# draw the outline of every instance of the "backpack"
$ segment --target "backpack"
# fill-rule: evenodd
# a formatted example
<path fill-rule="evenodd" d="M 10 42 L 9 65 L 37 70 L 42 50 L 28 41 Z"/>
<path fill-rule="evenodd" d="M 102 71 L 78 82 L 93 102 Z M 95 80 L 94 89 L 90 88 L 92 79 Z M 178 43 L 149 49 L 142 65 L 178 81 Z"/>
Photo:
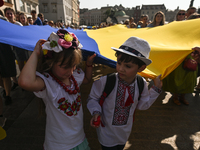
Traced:
<path fill-rule="evenodd" d="M 115 85 L 116 80 L 116 76 L 115 73 L 110 73 L 112 74 L 107 74 L 107 78 L 105 88 L 104 86 L 103 94 L 101 96 L 99 103 L 102 108 L 103 105 L 103 101 L 104 103 L 105 98 L 107 98 L 113 89 Z M 139 90 L 139 94 L 138 101 L 140 100 L 142 91 L 143 91 L 144 86 L 144 82 L 142 77 L 141 76 L 137 74 L 136 77 L 137 77 L 137 81 Z"/>

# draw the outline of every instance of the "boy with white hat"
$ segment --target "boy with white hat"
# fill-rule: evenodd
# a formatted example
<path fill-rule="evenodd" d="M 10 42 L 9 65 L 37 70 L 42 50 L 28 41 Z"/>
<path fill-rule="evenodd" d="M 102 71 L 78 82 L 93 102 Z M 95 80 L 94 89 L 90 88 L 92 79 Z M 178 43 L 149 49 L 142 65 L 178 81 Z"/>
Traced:
<path fill-rule="evenodd" d="M 116 51 L 117 63 L 115 76 L 116 78 L 115 85 L 109 95 L 106 96 L 102 104 L 101 98 L 104 94 L 104 88 L 106 84 L 107 76 L 103 76 L 98 80 L 94 82 L 89 96 L 87 106 L 90 112 L 93 116 L 90 123 L 92 127 L 97 128 L 98 139 L 102 147 L 102 150 L 123 150 L 130 134 L 132 129 L 134 112 L 136 108 L 141 110 L 145 110 L 149 108 L 154 102 L 161 92 L 162 82 L 160 79 L 160 75 L 154 79 L 154 85 L 148 90 L 148 85 L 144 78 L 142 78 L 143 83 L 144 81 L 142 92 L 140 96 L 139 92 L 139 88 L 137 72 L 143 71 L 151 62 L 150 58 L 149 60 L 150 47 L 147 41 L 136 37 L 130 37 L 123 45 L 118 48 L 111 47 Z"/>

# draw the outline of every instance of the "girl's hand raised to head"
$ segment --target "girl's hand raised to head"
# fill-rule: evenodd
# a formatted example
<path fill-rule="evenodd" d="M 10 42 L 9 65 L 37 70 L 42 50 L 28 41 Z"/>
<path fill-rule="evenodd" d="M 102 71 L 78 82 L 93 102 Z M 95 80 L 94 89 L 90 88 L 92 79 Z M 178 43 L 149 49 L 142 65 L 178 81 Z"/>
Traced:
<path fill-rule="evenodd" d="M 153 78 L 154 84 L 155 86 L 161 89 L 163 84 L 162 81 L 161 79 L 160 81 L 161 74 L 158 76 L 154 79 Z"/>
<path fill-rule="evenodd" d="M 96 57 L 96 56 L 95 52 L 93 55 L 89 56 L 88 57 L 86 61 L 86 64 L 89 66 L 91 66 L 93 62 L 95 57 Z"/>
<path fill-rule="evenodd" d="M 36 52 L 37 56 L 40 56 L 42 53 L 42 45 L 47 41 L 43 39 L 40 39 L 36 44 L 34 50 Z"/>

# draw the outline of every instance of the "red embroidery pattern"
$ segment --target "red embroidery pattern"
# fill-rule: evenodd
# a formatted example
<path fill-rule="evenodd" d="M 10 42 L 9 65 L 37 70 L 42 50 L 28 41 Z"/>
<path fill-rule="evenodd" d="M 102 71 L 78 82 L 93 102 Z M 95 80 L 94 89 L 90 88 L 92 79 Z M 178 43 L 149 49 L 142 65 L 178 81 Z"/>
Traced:
<path fill-rule="evenodd" d="M 126 106 L 124 102 L 125 100 L 125 90 L 129 90 L 129 94 L 130 93 L 132 97 L 134 97 L 135 87 L 136 86 L 130 86 L 130 88 L 127 88 L 128 84 L 125 82 L 121 80 L 119 80 L 117 91 L 117 95 L 116 98 L 114 114 L 113 118 L 112 125 L 118 125 L 118 126 L 127 124 L 128 119 L 131 106 L 132 106 L 132 103 L 130 103 Z"/>
<path fill-rule="evenodd" d="M 160 94 L 160 93 L 163 91 L 154 85 L 153 84 L 151 88 L 155 90 L 156 92 Z"/>
<path fill-rule="evenodd" d="M 66 115 L 71 116 L 73 115 L 76 116 L 78 111 L 80 110 L 81 104 L 81 97 L 79 92 L 78 95 L 76 99 L 72 104 L 68 102 L 69 101 L 64 98 L 64 97 L 60 99 L 59 99 L 57 103 L 59 104 L 58 109 L 62 110 Z"/>
<path fill-rule="evenodd" d="M 49 74 L 45 73 L 42 74 L 47 78 L 49 78 Z"/>
<path fill-rule="evenodd" d="M 64 90 L 70 94 L 76 94 L 80 92 L 77 81 L 75 79 L 73 75 L 72 74 L 70 78 L 69 81 L 70 79 L 72 86 L 73 84 L 74 89 L 73 90 L 68 87 L 70 86 L 68 86 L 57 78 L 57 77 L 52 74 L 52 72 L 50 72 L 48 73 L 52 76 L 53 80 L 54 80 L 63 87 Z"/>
<path fill-rule="evenodd" d="M 79 68 L 76 69 L 78 74 L 80 74 L 81 73 L 81 69 Z"/>

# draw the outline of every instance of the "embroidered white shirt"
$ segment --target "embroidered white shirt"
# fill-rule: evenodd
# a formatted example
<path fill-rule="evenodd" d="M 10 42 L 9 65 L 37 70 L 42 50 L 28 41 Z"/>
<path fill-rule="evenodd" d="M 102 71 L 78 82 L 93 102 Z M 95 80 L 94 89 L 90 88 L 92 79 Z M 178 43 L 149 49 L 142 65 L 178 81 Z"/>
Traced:
<path fill-rule="evenodd" d="M 64 149 L 66 150 L 71 149 L 82 143 L 84 141 L 85 135 L 83 128 L 83 113 L 80 95 L 80 93 L 75 94 L 71 94 L 71 95 L 66 92 L 61 85 L 56 82 L 51 76 L 51 75 L 47 73 L 41 74 L 38 72 L 36 72 L 36 75 L 40 77 L 44 80 L 46 88 L 43 90 L 38 92 L 34 92 L 34 93 L 37 97 L 42 98 L 46 106 L 46 115 L 47 113 L 46 124 L 45 134 L 44 149 L 47 150 L 59 150 Z M 79 88 L 84 78 L 84 72 L 80 69 L 76 69 L 73 74 L 74 78 L 77 81 Z M 70 87 L 73 88 L 75 87 Z"/>
<path fill-rule="evenodd" d="M 107 98 L 104 101 L 102 108 L 99 104 L 99 102 L 100 98 L 104 89 L 107 77 L 105 76 L 102 77 L 98 80 L 94 82 L 89 95 L 88 100 L 87 107 L 92 115 L 94 113 L 93 112 L 97 111 L 101 112 L 102 116 L 102 122 L 105 126 L 106 127 L 99 126 L 101 127 L 97 128 L 97 133 L 99 141 L 103 146 L 110 147 L 117 145 L 121 145 L 125 144 L 128 139 L 131 132 L 133 121 L 133 117 L 135 109 L 145 110 L 149 108 L 154 102 L 159 95 L 158 91 L 157 93 L 153 88 L 148 89 L 148 85 L 144 78 L 144 88 L 139 101 L 138 102 L 139 92 L 138 85 L 136 80 L 130 85 L 128 86 L 134 86 L 134 92 L 133 99 L 133 103 L 126 107 L 130 107 L 128 111 L 128 118 L 126 115 L 127 120 L 126 120 L 125 124 L 119 124 L 114 123 L 114 117 L 117 115 L 113 113 L 116 113 L 117 97 L 118 83 L 119 79 L 117 73 L 116 74 L 116 83 L 114 88 Z M 126 90 L 124 98 L 124 103 L 122 104 L 125 104 L 127 99 L 129 95 L 128 90 Z"/>

